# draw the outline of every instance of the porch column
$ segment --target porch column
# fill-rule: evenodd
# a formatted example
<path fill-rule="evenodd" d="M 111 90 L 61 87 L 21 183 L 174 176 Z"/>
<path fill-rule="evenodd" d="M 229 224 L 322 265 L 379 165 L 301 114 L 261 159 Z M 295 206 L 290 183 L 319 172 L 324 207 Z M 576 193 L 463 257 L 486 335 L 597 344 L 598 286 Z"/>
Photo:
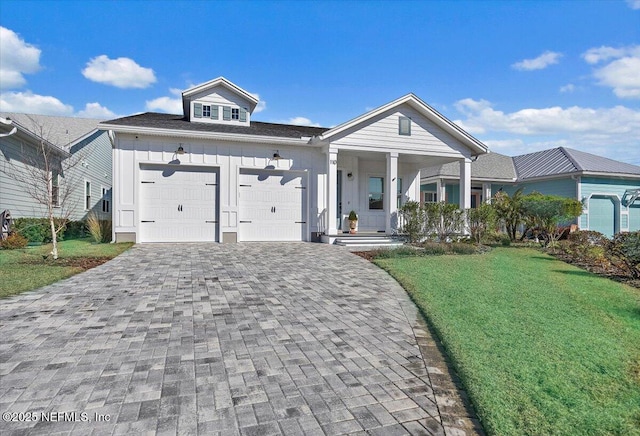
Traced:
<path fill-rule="evenodd" d="M 327 203 L 325 208 L 326 212 L 326 219 L 325 230 L 328 235 L 337 235 L 336 215 L 337 211 L 336 207 L 337 203 L 337 164 L 338 150 L 330 147 L 327 152 L 327 174 L 326 187 L 327 197 L 326 199 Z"/>
<path fill-rule="evenodd" d="M 415 170 L 417 171 L 412 172 L 413 180 L 409 180 L 410 184 L 407 191 L 407 196 L 409 201 L 413 201 L 420 202 L 421 200 L 421 192 L 420 188 L 421 184 L 421 174 L 420 169 Z"/>
<path fill-rule="evenodd" d="M 471 159 L 465 158 L 460 160 L 460 208 L 464 210 L 471 208 Z M 468 223 L 465 216 L 465 224 L 462 230 L 462 234 L 468 234 Z"/>
<path fill-rule="evenodd" d="M 460 193 L 459 204 L 461 209 L 467 209 L 471 207 L 471 159 L 465 158 L 460 160 Z"/>
<path fill-rule="evenodd" d="M 385 230 L 390 235 L 397 226 L 398 219 L 397 214 L 397 188 L 398 166 L 398 152 L 391 152 L 386 154 L 386 174 L 384 200 L 384 206 L 386 213 L 386 221 Z"/>
<path fill-rule="evenodd" d="M 491 203 L 492 194 L 491 185 L 490 183 L 483 183 L 482 187 L 483 197 L 483 202 L 486 203 Z"/>

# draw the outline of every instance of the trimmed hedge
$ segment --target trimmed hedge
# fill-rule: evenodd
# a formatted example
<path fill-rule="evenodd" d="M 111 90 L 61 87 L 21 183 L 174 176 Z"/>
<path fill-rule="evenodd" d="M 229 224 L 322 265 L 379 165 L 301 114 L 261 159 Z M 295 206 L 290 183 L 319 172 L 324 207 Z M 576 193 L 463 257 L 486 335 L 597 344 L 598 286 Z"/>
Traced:
<path fill-rule="evenodd" d="M 29 243 L 48 243 L 52 241 L 49 219 L 43 218 L 15 218 L 13 222 L 12 230 L 26 238 Z M 61 241 L 67 239 L 76 239 L 88 236 L 84 221 L 69 221 L 66 225 L 64 230 L 58 234 L 58 240 Z"/>

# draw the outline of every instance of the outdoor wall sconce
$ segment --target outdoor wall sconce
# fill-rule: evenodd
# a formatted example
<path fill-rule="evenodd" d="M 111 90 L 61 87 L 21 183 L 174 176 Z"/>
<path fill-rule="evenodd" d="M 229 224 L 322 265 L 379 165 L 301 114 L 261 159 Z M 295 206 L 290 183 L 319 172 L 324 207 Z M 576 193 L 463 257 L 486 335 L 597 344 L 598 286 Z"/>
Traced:
<path fill-rule="evenodd" d="M 175 153 L 179 155 L 183 155 L 185 152 L 183 147 L 181 143 L 178 148 L 175 152 Z"/>
<path fill-rule="evenodd" d="M 270 160 L 277 160 L 275 161 L 282 159 L 282 157 L 280 155 L 278 150 L 275 150 L 277 151 L 273 154 L 273 158 Z"/>
<path fill-rule="evenodd" d="M 350 171 L 347 175 L 348 180 L 352 180 L 353 178 L 353 173 L 351 172 Z"/>
<path fill-rule="evenodd" d="M 471 162 L 476 162 L 479 156 L 480 155 L 474 155 L 476 156 L 471 156 Z"/>

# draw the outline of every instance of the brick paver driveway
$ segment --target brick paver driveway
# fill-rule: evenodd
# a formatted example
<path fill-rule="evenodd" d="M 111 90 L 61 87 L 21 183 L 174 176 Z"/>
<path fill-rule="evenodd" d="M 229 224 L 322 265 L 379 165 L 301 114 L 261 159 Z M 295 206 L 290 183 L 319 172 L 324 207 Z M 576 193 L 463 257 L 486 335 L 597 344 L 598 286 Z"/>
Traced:
<path fill-rule="evenodd" d="M 318 244 L 293 243 L 289 244 L 165 244 L 137 246 L 112 261 L 80 275 L 36 291 L 0 301 L 0 411 L 4 413 L 0 428 L 1 434 L 181 434 L 266 435 L 287 434 L 457 434 L 474 432 L 475 421 L 447 372 L 441 354 L 404 291 L 382 270 L 341 248 Z"/>

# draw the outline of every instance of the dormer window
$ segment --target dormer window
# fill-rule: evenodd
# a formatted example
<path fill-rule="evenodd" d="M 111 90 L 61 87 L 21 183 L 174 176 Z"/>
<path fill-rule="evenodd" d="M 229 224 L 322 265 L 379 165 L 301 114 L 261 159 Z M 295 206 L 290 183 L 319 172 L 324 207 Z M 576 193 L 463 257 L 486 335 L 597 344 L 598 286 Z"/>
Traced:
<path fill-rule="evenodd" d="M 231 116 L 232 120 L 239 120 L 240 116 L 240 112 L 239 108 L 232 108 L 231 111 Z"/>
<path fill-rule="evenodd" d="M 211 116 L 211 106 L 209 105 L 203 105 L 202 108 L 202 116 L 208 118 Z"/>

